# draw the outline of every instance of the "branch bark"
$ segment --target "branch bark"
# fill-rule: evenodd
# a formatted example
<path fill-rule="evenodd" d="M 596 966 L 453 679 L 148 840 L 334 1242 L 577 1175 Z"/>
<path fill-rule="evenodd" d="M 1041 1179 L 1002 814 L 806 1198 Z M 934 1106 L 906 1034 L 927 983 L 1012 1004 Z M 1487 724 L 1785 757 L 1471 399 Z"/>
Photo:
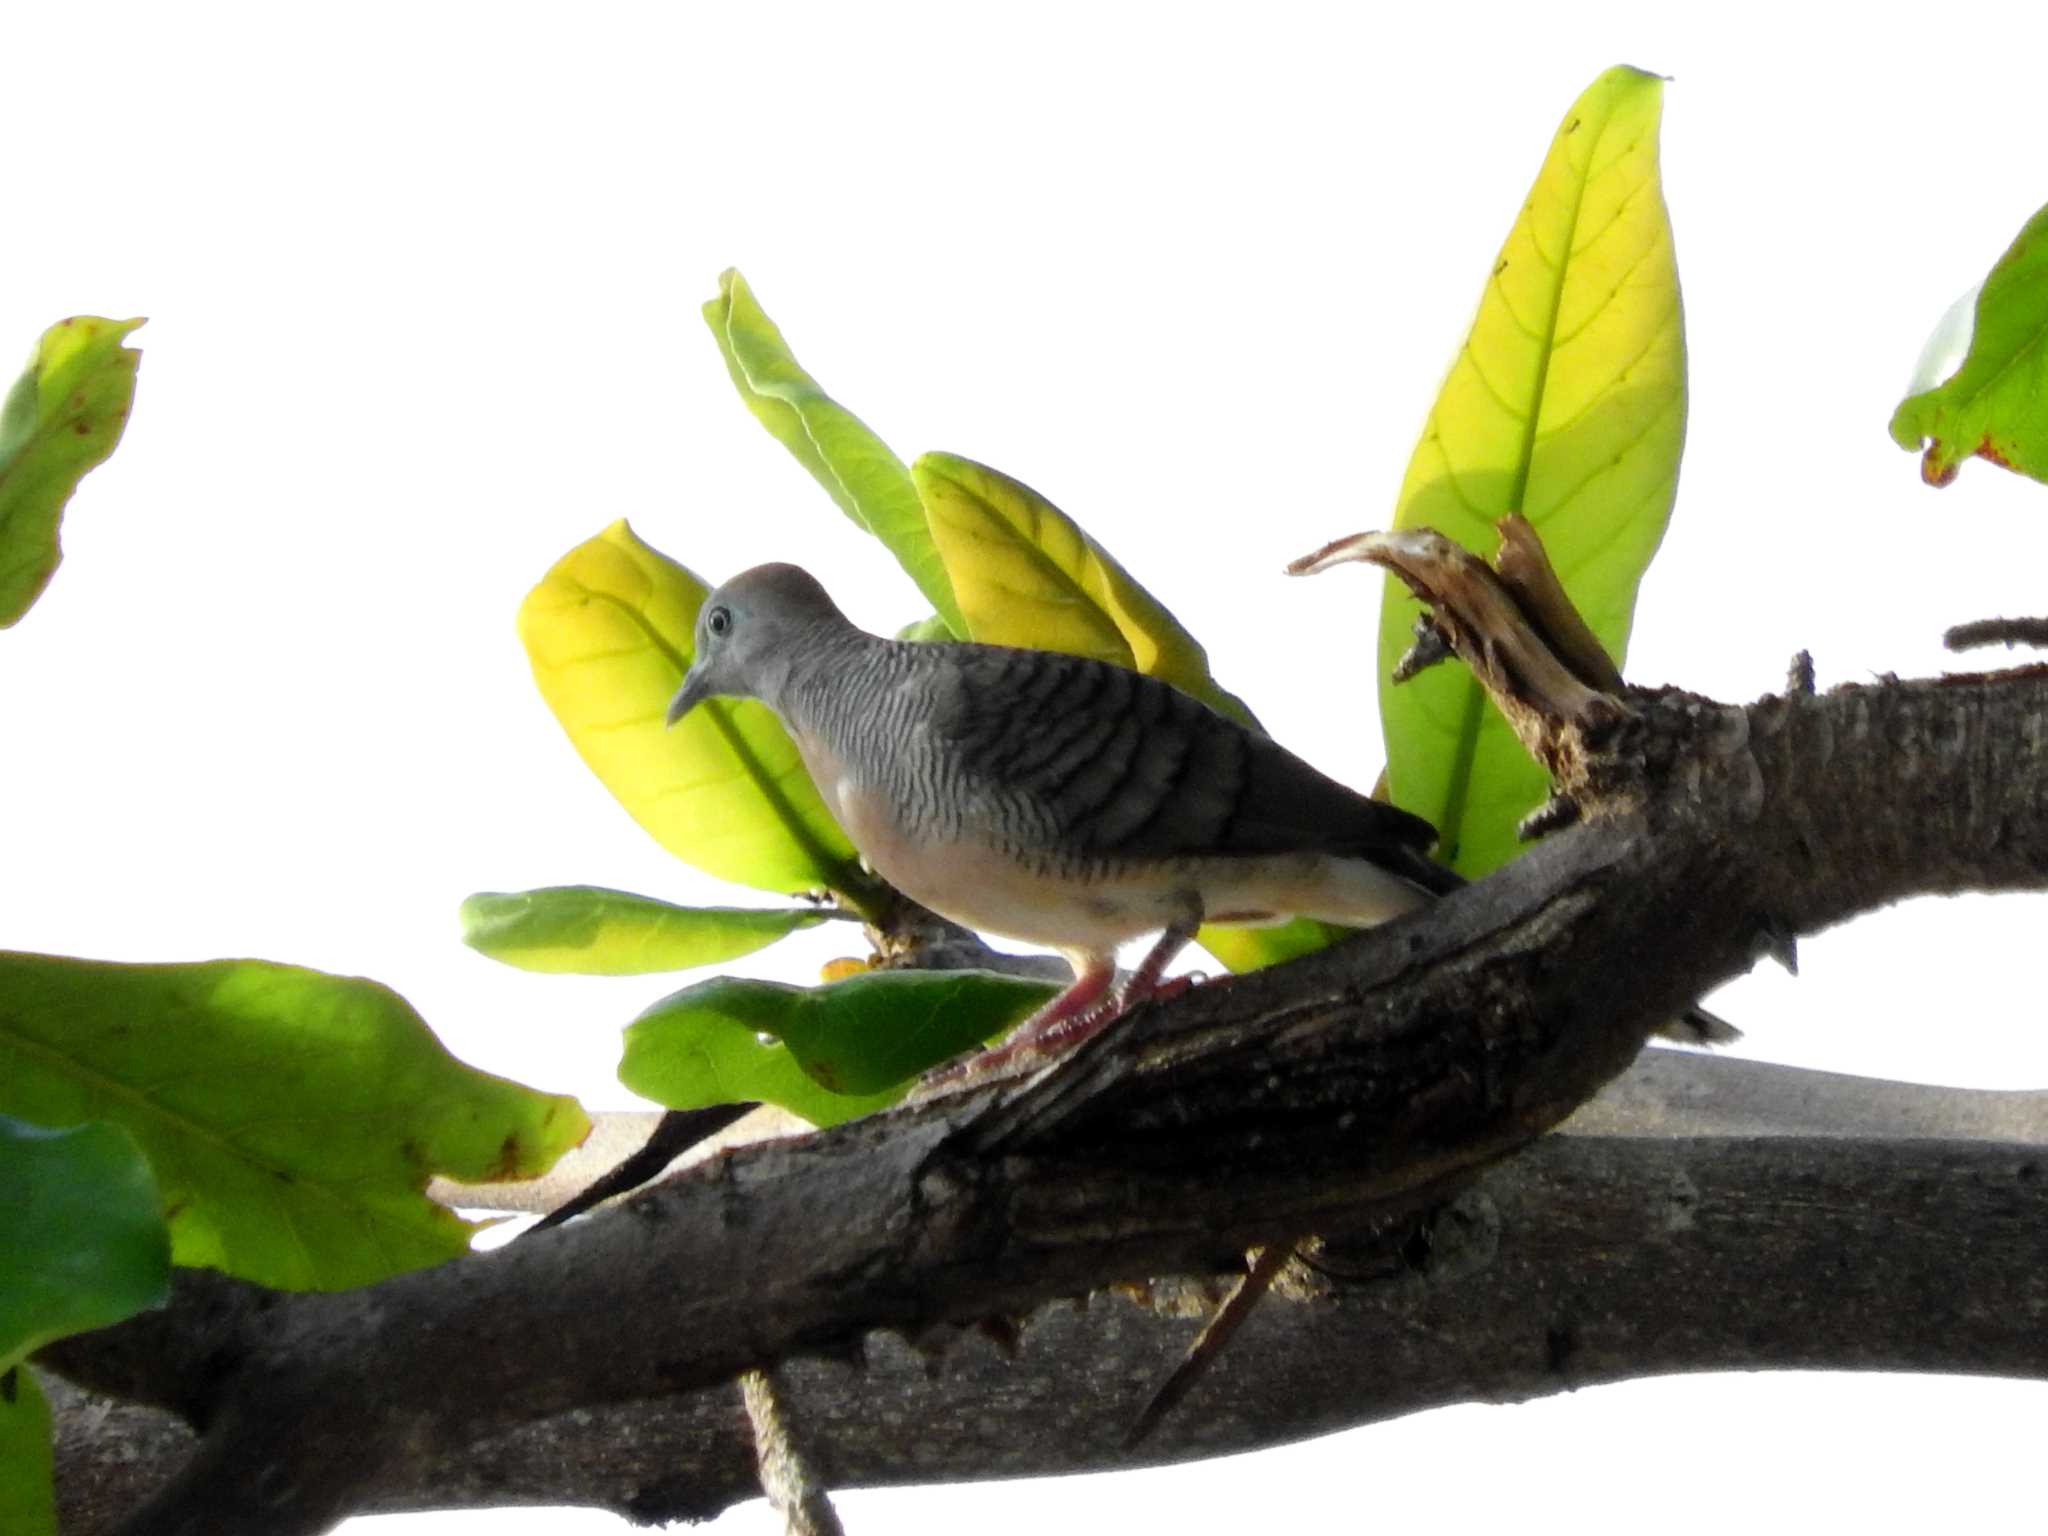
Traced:
<path fill-rule="evenodd" d="M 736 1374 L 780 1362 L 835 1480 L 931 1474 L 902 1442 L 872 1452 L 818 1400 L 857 1395 L 853 1356 L 869 1348 L 864 1382 L 917 1397 L 878 1328 L 926 1341 L 990 1317 L 1030 1318 L 1024 1344 L 1067 1375 L 983 1370 L 972 1347 L 953 1352 L 927 1395 L 984 1389 L 962 1438 L 998 1421 L 1012 1380 L 1065 1383 L 1043 1411 L 1086 1465 L 1127 1465 L 1243 1447 L 1226 1425 L 1260 1423 L 1269 1440 L 1465 1397 L 1498 1399 L 1705 1363 L 2043 1370 L 2042 1346 L 2022 1324 L 2042 1311 L 2042 1158 L 2031 1142 L 1581 1135 L 1553 1138 L 1502 1164 L 1628 1066 L 1649 1032 L 1767 948 L 1908 894 L 2048 886 L 2048 668 L 1851 688 L 1730 707 L 1671 690 L 1604 693 L 1561 667 L 1564 711 L 1512 660 L 1497 692 L 1583 819 L 1508 868 L 1418 914 L 1282 968 L 1219 981 L 1135 1013 L 1039 1079 L 978 1088 L 799 1140 L 741 1149 L 584 1222 L 355 1293 L 282 1297 L 208 1275 L 182 1274 L 170 1310 L 46 1350 L 44 1362 L 89 1388 L 175 1411 L 204 1431 L 182 1470 L 124 1531 L 296 1532 L 404 1497 L 582 1414 L 643 1428 L 729 1397 Z M 1235 1272 L 1245 1248 L 1317 1235 L 1342 1276 L 1314 1305 L 1262 1308 L 1216 1374 L 1135 1458 L 1120 1452 L 1129 1375 L 1103 1380 L 1083 1360 L 1119 1328 L 1163 1363 L 1191 1325 L 1116 1306 L 1076 1315 L 1052 1302 L 1154 1277 Z M 704 1513 L 731 1498 L 721 1458 L 680 1474 L 670 1439 L 661 1477 L 589 1492 L 644 1516 Z M 1444 637 L 1486 677 L 1515 647 L 1451 615 Z M 1824 1297 L 1804 1283 L 1758 1284 L 1764 1254 L 1788 1277 L 1847 1263 Z M 975 1474 L 1031 1470 L 980 1440 Z M 1371 1378 L 1313 1366 L 1370 1351 Z M 1970 1317 L 1929 1327 L 1966 1283 Z M 1242 1394 L 1256 1413 L 1217 1415 L 1215 1394 Z"/>
<path fill-rule="evenodd" d="M 1138 1458 L 1119 1443 L 1133 1416 L 1199 1327 L 1205 1286 L 1042 1306 L 1024 1324 L 1013 1355 L 972 1331 L 869 1335 L 857 1358 L 792 1360 L 780 1373 L 837 1487 L 1106 1470 L 1244 1450 L 1458 1401 L 1509 1401 L 1663 1371 L 1824 1367 L 2045 1374 L 2038 1318 L 2048 1257 L 2048 1095 L 1927 1088 L 1654 1050 L 1561 1130 L 1490 1171 L 1448 1208 L 1401 1229 L 1392 1254 L 1326 1256 L 1323 1288 L 1270 1300 Z M 597 1506 L 638 1519 L 706 1517 L 758 1493 L 752 1446 L 732 1389 L 715 1388 L 547 1417 L 408 1464 L 362 1504 L 365 1512 L 548 1503 Z M 111 1531 L 189 1455 L 195 1439 L 173 1415 L 101 1400 L 57 1385 L 64 1530 Z M 233 1283 L 193 1274 L 200 1289 Z"/>

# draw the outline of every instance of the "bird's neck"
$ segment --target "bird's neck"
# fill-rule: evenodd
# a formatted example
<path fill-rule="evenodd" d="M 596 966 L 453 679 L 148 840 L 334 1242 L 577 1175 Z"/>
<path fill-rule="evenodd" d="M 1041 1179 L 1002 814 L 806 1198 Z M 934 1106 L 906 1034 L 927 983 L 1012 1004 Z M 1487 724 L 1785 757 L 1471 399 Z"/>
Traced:
<path fill-rule="evenodd" d="M 857 784 L 871 779 L 886 755 L 877 753 L 877 732 L 887 728 L 876 716 L 884 711 L 888 679 L 900 665 L 902 647 L 845 624 L 786 654 L 776 695 L 763 699 L 774 708 L 795 744 L 809 774 L 832 811 L 860 847 L 864 846 L 855 826 L 861 806 L 844 798 Z"/>
<path fill-rule="evenodd" d="M 791 637 L 776 653 L 772 674 L 765 678 L 760 697 L 774 709 L 796 737 L 836 739 L 856 726 L 862 708 L 861 689 L 847 687 L 847 679 L 867 676 L 879 665 L 886 671 L 885 657 L 896 644 L 867 633 L 842 619 L 822 620 Z"/>

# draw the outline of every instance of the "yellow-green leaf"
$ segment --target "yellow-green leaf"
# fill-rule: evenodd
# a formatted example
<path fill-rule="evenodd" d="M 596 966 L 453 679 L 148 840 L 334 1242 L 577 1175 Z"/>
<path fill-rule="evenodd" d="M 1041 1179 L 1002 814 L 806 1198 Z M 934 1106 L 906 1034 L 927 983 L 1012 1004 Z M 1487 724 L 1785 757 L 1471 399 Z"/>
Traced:
<path fill-rule="evenodd" d="M 1975 455 L 2038 480 L 2048 480 L 2048 207 L 2036 212 L 1988 274 L 1977 295 L 1967 355 L 1949 378 L 1900 402 L 1889 426 L 1899 446 L 1922 454 L 1922 477 L 1930 486 L 1945 486 L 1953 480 L 1964 457 Z"/>
<path fill-rule="evenodd" d="M 573 1099 L 541 1093 L 465 1066 L 449 1055 L 403 998 L 375 982 L 260 961 L 135 965 L 0 952 L 0 1112 L 52 1127 L 105 1119 L 126 1128 L 147 1155 L 170 1216 L 173 1262 L 215 1268 L 268 1286 L 327 1289 L 363 1284 L 465 1252 L 472 1225 L 424 1197 L 431 1176 L 486 1183 L 537 1176 L 586 1135 L 589 1121 Z"/>
<path fill-rule="evenodd" d="M 1433 527 L 1490 556 L 1497 518 L 1518 510 L 1536 526 L 1571 599 L 1617 662 L 1624 654 L 1638 583 L 1663 534 L 1675 493 L 1686 411 L 1685 353 L 1677 267 L 1657 169 L 1662 82 L 1638 70 L 1619 67 L 1604 74 L 1572 105 L 1490 274 L 1477 315 L 1432 410 L 1401 487 L 1395 524 Z M 1378 669 L 1392 799 L 1440 828 L 1439 855 L 1468 875 L 1479 875 L 1516 853 L 1515 822 L 1544 798 L 1545 781 L 1463 668 L 1440 665 L 1397 687 L 1388 674 L 1409 643 L 1419 604 L 1390 577 L 1383 605 Z"/>
<path fill-rule="evenodd" d="M 26 612 L 49 581 L 61 558 L 58 530 L 64 508 L 82 477 L 112 454 L 125 428 L 133 397 L 140 351 L 120 344 L 143 320 L 115 321 L 83 315 L 65 320 L 45 331 L 27 369 L 0 404 L 0 627 L 12 626 Z"/>
<path fill-rule="evenodd" d="M 709 589 L 699 577 L 642 542 L 622 519 L 562 557 L 526 598 L 517 624 L 540 692 L 585 762 L 640 825 L 677 857 L 720 878 L 784 894 L 826 888 L 860 901 L 873 884 L 859 869 L 854 849 L 821 801 L 790 739 L 770 710 L 753 701 L 709 700 L 671 729 L 664 714 L 692 659 L 695 617 Z"/>
<path fill-rule="evenodd" d="M 757 418 L 821 484 L 856 525 L 873 534 L 896 557 L 953 635 L 964 638 L 966 631 L 911 480 L 901 460 L 853 414 L 835 402 L 797 362 L 782 335 L 736 270 L 727 270 L 719 279 L 719 294 L 702 309 L 743 401 Z"/>
<path fill-rule="evenodd" d="M 607 975 L 632 975 L 681 970 L 731 960 L 756 951 L 798 929 L 814 926 L 832 915 L 827 909 L 812 907 L 781 909 L 687 908 L 631 893 L 583 885 L 507 893 L 476 893 L 461 903 L 462 941 L 479 952 L 510 965 L 535 972 Z"/>
<path fill-rule="evenodd" d="M 1355 931 L 1309 918 L 1297 918 L 1282 924 L 1258 927 L 1205 925 L 1197 931 L 1196 940 L 1230 971 L 1241 972 L 1271 966 L 1321 949 Z"/>
<path fill-rule="evenodd" d="M 1069 517 L 1030 487 L 986 466 L 946 453 L 926 453 L 915 462 L 911 472 L 971 637 L 978 642 L 1051 650 L 1095 658 L 1163 679 L 1242 723 L 1256 725 L 1248 709 L 1212 679 L 1204 649 L 1152 595 Z"/>

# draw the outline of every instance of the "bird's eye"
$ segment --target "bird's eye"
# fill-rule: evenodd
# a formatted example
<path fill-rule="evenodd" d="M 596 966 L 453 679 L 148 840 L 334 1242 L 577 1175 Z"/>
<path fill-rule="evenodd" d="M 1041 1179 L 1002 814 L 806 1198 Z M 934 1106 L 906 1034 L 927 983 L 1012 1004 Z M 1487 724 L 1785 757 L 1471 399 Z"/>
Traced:
<path fill-rule="evenodd" d="M 713 609 L 707 617 L 707 630 L 713 637 L 722 637 L 730 630 L 732 622 L 730 611 L 722 606 Z"/>

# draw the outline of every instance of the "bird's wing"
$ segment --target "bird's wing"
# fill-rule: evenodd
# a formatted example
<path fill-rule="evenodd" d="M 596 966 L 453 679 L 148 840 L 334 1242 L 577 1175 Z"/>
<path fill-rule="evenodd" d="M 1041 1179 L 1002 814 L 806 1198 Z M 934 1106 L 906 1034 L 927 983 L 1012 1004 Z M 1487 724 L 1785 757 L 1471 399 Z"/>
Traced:
<path fill-rule="evenodd" d="M 1038 842 L 1047 852 L 1113 860 L 1324 852 L 1417 864 L 1416 883 L 1429 884 L 1434 867 L 1422 854 L 1436 838 L 1428 822 L 1342 786 L 1274 743 L 1165 683 L 1107 663 L 1055 653 L 992 647 L 959 647 L 946 685 L 934 690 L 933 730 L 958 757 L 967 792 L 1012 839 Z"/>

